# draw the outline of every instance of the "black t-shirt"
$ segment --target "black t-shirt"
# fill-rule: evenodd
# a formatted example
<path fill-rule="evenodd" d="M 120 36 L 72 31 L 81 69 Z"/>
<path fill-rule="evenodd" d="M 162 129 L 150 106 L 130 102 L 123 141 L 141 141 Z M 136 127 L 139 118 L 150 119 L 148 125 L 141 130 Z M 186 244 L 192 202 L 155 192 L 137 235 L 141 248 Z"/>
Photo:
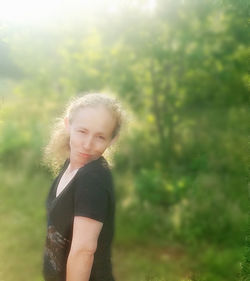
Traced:
<path fill-rule="evenodd" d="M 79 169 L 71 181 L 67 185 L 60 194 L 56 198 L 56 190 L 61 177 L 69 164 L 69 159 L 66 160 L 63 167 L 58 175 L 53 182 L 46 201 L 47 219 L 47 234 L 44 252 L 43 270 L 43 274 L 45 281 L 66 281 L 66 267 L 67 259 L 72 241 L 73 225 L 74 216 L 82 216 L 94 219 L 104 223 L 98 239 L 97 249 L 94 256 L 94 260 L 89 281 L 115 281 L 112 274 L 111 255 L 111 245 L 114 233 L 115 198 L 114 193 L 112 177 L 108 164 L 102 156 L 100 158 L 89 163 Z"/>

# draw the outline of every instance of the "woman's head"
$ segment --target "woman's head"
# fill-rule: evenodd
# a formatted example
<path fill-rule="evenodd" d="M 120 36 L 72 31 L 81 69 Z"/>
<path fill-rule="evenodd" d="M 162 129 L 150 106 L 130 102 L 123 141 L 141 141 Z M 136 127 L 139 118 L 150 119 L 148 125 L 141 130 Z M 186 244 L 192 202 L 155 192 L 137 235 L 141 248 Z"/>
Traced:
<path fill-rule="evenodd" d="M 99 158 L 106 149 L 117 139 L 123 120 L 123 116 L 121 108 L 117 100 L 105 94 L 85 94 L 74 98 L 69 102 L 62 117 L 58 118 L 51 136 L 49 144 L 45 147 L 44 160 L 56 172 L 67 157 L 82 165 L 87 162 Z"/>
<path fill-rule="evenodd" d="M 68 119 L 69 123 L 72 123 L 75 115 L 77 114 L 80 109 L 89 108 L 103 107 L 105 109 L 112 115 L 114 122 L 114 127 L 112 133 L 112 139 L 116 137 L 119 133 L 122 121 L 122 116 L 121 109 L 119 104 L 115 99 L 103 94 L 88 94 L 81 96 L 74 99 L 69 103 L 66 109 L 65 115 Z"/>

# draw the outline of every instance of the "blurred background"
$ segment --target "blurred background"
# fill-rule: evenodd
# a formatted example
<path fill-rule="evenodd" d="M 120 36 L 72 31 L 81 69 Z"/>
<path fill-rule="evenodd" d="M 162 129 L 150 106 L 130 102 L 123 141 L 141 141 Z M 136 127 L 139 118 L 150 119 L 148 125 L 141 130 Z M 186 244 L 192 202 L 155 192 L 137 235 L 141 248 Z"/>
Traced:
<path fill-rule="evenodd" d="M 48 141 L 52 121 L 61 114 L 68 99 L 80 92 L 113 92 L 123 104 L 129 118 L 113 157 L 113 172 L 117 196 L 116 230 L 113 252 L 113 267 L 117 281 L 220 281 L 249 280 L 249 263 L 246 246 L 248 200 L 247 187 L 247 118 L 248 113 L 247 42 L 247 1 L 157 0 L 106 1 L 63 0 L 24 1 L 11 0 L 1 3 L 0 16 L 0 159 L 1 177 L 0 200 L 0 281 L 42 281 L 41 266 L 46 227 L 45 216 L 45 200 L 53 178 L 51 172 L 41 165 L 42 150 Z"/>

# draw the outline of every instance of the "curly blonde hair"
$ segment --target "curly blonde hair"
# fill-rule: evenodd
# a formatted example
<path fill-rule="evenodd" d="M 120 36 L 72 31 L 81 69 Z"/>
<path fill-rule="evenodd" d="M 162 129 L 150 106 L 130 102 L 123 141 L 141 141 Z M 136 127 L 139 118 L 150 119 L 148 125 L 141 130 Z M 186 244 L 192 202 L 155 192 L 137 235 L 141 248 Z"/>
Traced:
<path fill-rule="evenodd" d="M 90 94 L 81 94 L 71 99 L 67 105 L 65 110 L 61 117 L 57 118 L 56 119 L 53 125 L 51 135 L 48 144 L 44 147 L 43 156 L 43 163 L 51 169 L 55 175 L 59 170 L 67 158 L 69 158 L 70 152 L 69 140 L 70 140 L 69 134 L 65 127 L 64 120 L 66 116 L 71 124 L 75 114 L 79 109 L 87 107 L 94 107 L 100 105 L 105 106 L 116 120 L 116 124 L 112 134 L 112 139 L 118 135 L 120 131 L 123 120 L 123 112 L 120 103 L 114 98 L 109 95 L 105 94 L 97 93 L 92 93 Z"/>

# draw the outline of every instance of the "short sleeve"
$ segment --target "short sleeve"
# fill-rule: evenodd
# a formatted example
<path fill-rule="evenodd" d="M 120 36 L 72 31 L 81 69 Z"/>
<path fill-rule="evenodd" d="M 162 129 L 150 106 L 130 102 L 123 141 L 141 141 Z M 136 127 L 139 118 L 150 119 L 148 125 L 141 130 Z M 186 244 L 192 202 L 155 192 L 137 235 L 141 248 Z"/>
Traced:
<path fill-rule="evenodd" d="M 101 222 L 104 222 L 106 216 L 108 205 L 108 192 L 105 187 L 101 183 L 96 174 L 87 173 L 81 176 L 77 179 L 76 183 L 76 187 L 74 201 L 74 216 L 81 216 L 88 217 L 92 219 L 97 220 Z"/>

